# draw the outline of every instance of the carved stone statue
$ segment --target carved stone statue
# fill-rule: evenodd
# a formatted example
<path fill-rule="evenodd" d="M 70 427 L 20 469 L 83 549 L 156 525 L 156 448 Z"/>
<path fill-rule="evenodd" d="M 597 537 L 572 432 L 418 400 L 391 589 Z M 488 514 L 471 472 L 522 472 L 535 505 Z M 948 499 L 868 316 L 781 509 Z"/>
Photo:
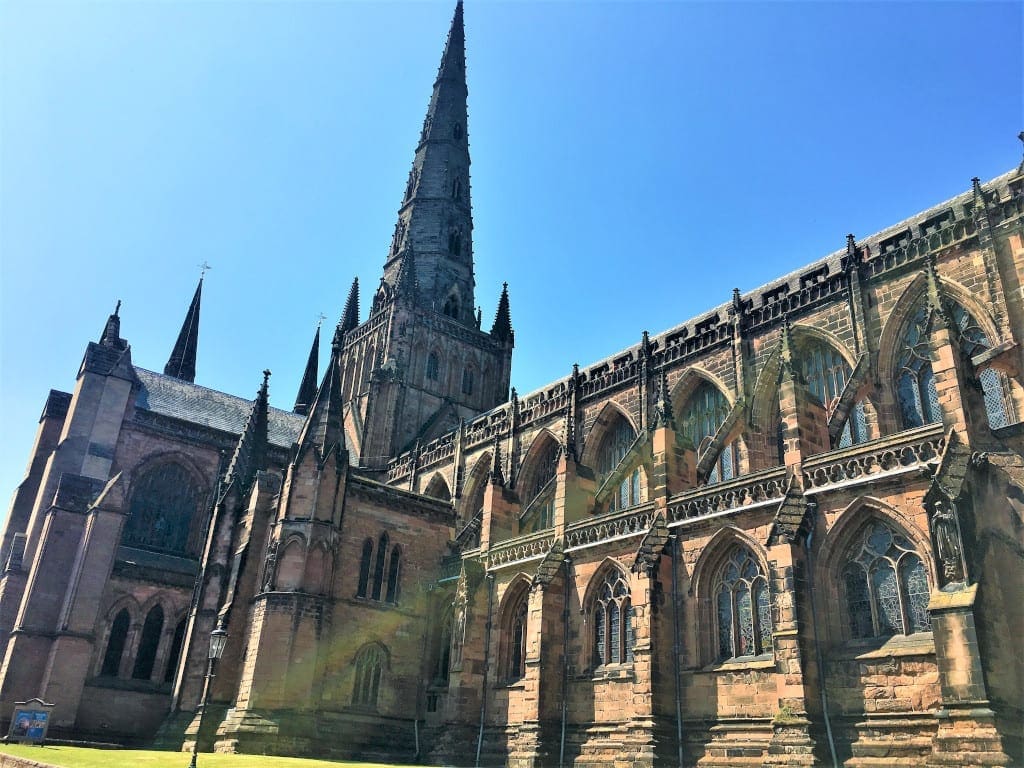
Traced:
<path fill-rule="evenodd" d="M 962 553 L 956 508 L 953 503 L 941 498 L 934 502 L 934 508 L 931 520 L 934 541 L 937 555 L 942 568 L 942 572 L 947 582 L 956 582 L 964 580 Z"/>
<path fill-rule="evenodd" d="M 276 571 L 278 542 L 274 539 L 268 546 L 267 554 L 265 564 L 265 568 L 262 586 L 262 591 L 268 591 L 272 590 Z"/>

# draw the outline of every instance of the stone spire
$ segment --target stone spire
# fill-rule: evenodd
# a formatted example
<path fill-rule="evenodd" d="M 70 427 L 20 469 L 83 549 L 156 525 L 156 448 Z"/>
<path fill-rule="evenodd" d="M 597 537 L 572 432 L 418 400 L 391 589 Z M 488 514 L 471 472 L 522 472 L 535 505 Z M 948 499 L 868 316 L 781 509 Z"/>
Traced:
<path fill-rule="evenodd" d="M 257 472 L 267 468 L 268 424 L 269 399 L 268 394 L 268 383 L 271 372 L 264 369 L 262 383 L 226 470 L 222 487 L 222 497 L 231 489 L 232 485 L 237 485 L 237 490 L 243 493 L 251 484 Z"/>
<path fill-rule="evenodd" d="M 197 346 L 199 328 L 201 295 L 203 280 L 201 276 L 169 360 L 164 369 L 164 374 L 190 382 L 195 380 Z"/>
<path fill-rule="evenodd" d="M 472 246 L 472 222 L 469 180 L 470 158 L 468 148 L 463 5 L 461 1 L 457 4 L 410 173 L 384 272 L 384 280 L 396 288 L 408 254 L 416 250 L 415 272 L 420 292 L 420 303 L 472 327 L 474 322 L 474 288 Z"/>
<path fill-rule="evenodd" d="M 127 342 L 120 337 L 120 325 L 119 310 L 122 302 L 118 299 L 114 312 L 109 316 L 99 341 L 100 345 L 122 350 L 126 348 Z"/>
<path fill-rule="evenodd" d="M 345 306 L 336 330 L 335 339 L 338 343 L 343 343 L 345 334 L 359 326 L 359 286 L 358 277 L 355 277 L 346 300 Z"/>
<path fill-rule="evenodd" d="M 307 418 L 298 438 L 295 464 L 299 464 L 304 455 L 312 448 L 315 452 L 318 462 L 322 465 L 333 451 L 343 451 L 345 447 L 343 428 L 342 399 L 340 369 L 340 345 L 332 342 L 332 351 L 329 364 L 309 411 Z"/>
<path fill-rule="evenodd" d="M 318 324 L 301 383 L 293 409 L 294 412 L 303 415 L 307 415 L 317 391 L 318 371 L 318 362 L 320 343 L 320 325 Z"/>
<path fill-rule="evenodd" d="M 500 341 L 514 345 L 514 333 L 511 325 L 510 310 L 508 291 L 508 285 L 505 281 L 503 287 L 495 317 L 490 333 L 492 337 Z"/>

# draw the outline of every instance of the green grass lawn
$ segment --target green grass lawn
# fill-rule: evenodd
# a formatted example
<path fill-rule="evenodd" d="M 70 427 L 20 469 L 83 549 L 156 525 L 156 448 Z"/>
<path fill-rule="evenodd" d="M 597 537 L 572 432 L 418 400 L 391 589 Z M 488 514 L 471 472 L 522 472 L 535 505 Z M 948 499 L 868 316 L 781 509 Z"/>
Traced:
<path fill-rule="evenodd" d="M 64 768 L 188 768 L 190 757 L 189 753 L 177 752 L 132 750 L 107 750 L 60 746 L 0 745 L 0 751 L 9 754 Z M 199 753 L 198 764 L 199 768 L 242 768 L 250 766 L 254 768 L 397 768 L 378 763 L 336 762 L 285 757 Z"/>

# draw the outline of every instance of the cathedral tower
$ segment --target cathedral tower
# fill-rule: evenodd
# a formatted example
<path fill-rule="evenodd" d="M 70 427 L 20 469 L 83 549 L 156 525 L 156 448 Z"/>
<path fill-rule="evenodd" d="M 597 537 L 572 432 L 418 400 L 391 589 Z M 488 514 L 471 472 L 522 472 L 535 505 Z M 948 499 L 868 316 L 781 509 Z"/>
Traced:
<path fill-rule="evenodd" d="M 441 435 L 466 420 L 507 400 L 513 342 L 507 292 L 503 290 L 496 324 L 490 333 L 481 330 L 479 314 L 475 312 L 467 114 L 463 5 L 457 4 L 400 208 L 382 278 L 374 296 L 369 319 L 358 325 L 358 297 L 350 297 L 337 331 L 344 343 L 340 359 L 346 414 L 345 424 L 353 459 L 366 468 L 382 467 L 389 457 Z"/>

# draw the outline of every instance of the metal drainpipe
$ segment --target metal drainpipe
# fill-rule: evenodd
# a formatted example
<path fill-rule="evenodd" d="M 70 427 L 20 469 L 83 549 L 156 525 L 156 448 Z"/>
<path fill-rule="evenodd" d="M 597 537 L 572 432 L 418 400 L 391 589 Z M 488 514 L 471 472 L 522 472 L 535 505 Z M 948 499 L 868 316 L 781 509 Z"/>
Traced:
<path fill-rule="evenodd" d="M 676 535 L 671 536 L 672 545 L 670 549 L 671 562 L 671 588 L 673 619 L 673 662 L 675 693 L 677 744 L 677 758 L 679 768 L 683 768 L 682 698 L 680 670 L 680 630 L 678 596 L 678 575 L 677 570 L 680 542 Z"/>
<path fill-rule="evenodd" d="M 811 546 L 814 533 L 813 527 L 808 535 L 805 544 L 807 551 L 808 593 L 811 604 L 812 624 L 812 632 L 819 679 L 819 687 L 821 703 L 833 768 L 839 768 L 839 764 L 829 714 L 824 664 L 823 658 L 818 640 L 816 603 L 811 588 L 811 578 L 813 573 L 812 550 Z"/>
<path fill-rule="evenodd" d="M 488 582 L 488 600 L 487 619 L 485 627 L 485 640 L 483 672 L 483 679 L 481 695 L 480 717 L 477 748 L 476 747 L 475 767 L 479 768 L 483 739 L 485 722 L 489 663 L 489 654 L 491 638 L 493 602 L 495 581 L 494 574 L 489 572 L 485 575 Z"/>
<path fill-rule="evenodd" d="M 569 669 L 569 625 L 570 613 L 569 608 L 570 586 L 570 573 L 571 559 L 567 556 L 562 559 L 565 570 L 564 581 L 563 632 L 563 658 L 562 681 L 561 726 L 559 760 L 558 764 L 559 768 L 563 768 L 564 762 L 567 722 L 568 673 Z"/>

